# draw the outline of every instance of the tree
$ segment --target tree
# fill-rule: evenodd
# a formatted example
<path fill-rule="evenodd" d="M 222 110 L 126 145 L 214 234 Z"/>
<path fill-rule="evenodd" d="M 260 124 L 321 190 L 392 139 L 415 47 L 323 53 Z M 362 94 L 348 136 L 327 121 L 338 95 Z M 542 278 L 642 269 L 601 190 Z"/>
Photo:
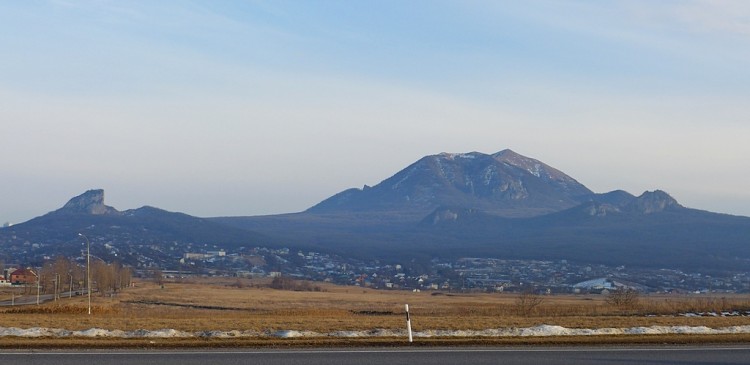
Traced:
<path fill-rule="evenodd" d="M 92 290 L 98 290 L 102 296 L 130 286 L 132 278 L 132 269 L 129 267 L 125 267 L 118 262 L 109 264 L 99 259 L 91 262 L 91 267 L 87 268 L 77 264 L 72 260 L 62 256 L 58 256 L 53 260 L 49 260 L 44 263 L 38 273 L 39 281 L 40 286 L 45 293 L 62 293 L 68 290 L 73 291 L 76 286 L 80 289 L 86 287 L 87 270 L 90 270 L 91 276 L 91 283 Z M 27 292 L 29 293 L 37 291 L 35 287 L 26 286 Z"/>
<path fill-rule="evenodd" d="M 114 268 L 102 261 L 96 260 L 91 263 L 91 276 L 92 284 L 95 284 L 96 289 L 100 294 L 102 296 L 106 296 L 107 293 L 113 290 L 115 281 Z"/>
<path fill-rule="evenodd" d="M 68 278 L 68 275 L 71 271 L 73 264 L 69 259 L 63 256 L 59 256 L 54 259 L 51 265 L 52 273 L 56 281 L 60 281 L 57 284 L 57 289 L 58 293 L 63 292 L 65 288 L 70 286 Z"/>
<path fill-rule="evenodd" d="M 606 301 L 607 304 L 623 309 L 632 308 L 636 307 L 638 305 L 639 297 L 639 293 L 637 290 L 630 288 L 619 288 L 613 291 L 607 296 Z"/>
<path fill-rule="evenodd" d="M 54 259 L 46 261 L 41 268 L 39 272 L 40 278 L 40 283 L 45 293 L 52 293 L 55 289 L 55 282 L 59 280 L 57 284 L 57 292 L 60 293 L 67 291 L 72 291 L 76 284 L 80 285 L 83 281 L 85 277 L 85 268 L 80 267 L 72 260 L 63 256 L 59 256 Z M 71 278 L 73 283 L 71 284 Z"/>
<path fill-rule="evenodd" d="M 294 280 L 290 278 L 281 276 L 277 276 L 273 278 L 273 279 L 269 287 L 273 289 L 288 290 L 293 290 L 296 286 Z"/>
<path fill-rule="evenodd" d="M 71 270 L 69 274 L 72 275 L 73 283 L 73 287 L 79 290 L 85 286 L 86 272 L 85 268 L 72 262 Z"/>
<path fill-rule="evenodd" d="M 132 281 L 132 269 L 129 267 L 120 267 L 118 278 L 119 282 L 119 288 L 122 289 L 126 288 L 130 286 Z"/>
<path fill-rule="evenodd" d="M 534 292 L 532 288 L 528 288 L 521 292 L 517 298 L 515 302 L 515 309 L 518 314 L 522 316 L 527 316 L 531 314 L 534 310 L 534 309 L 544 302 L 544 297 Z"/>
<path fill-rule="evenodd" d="M 154 281 L 157 285 L 163 285 L 164 281 L 164 277 L 163 272 L 159 269 L 154 269 L 152 272 L 152 277 Z"/>

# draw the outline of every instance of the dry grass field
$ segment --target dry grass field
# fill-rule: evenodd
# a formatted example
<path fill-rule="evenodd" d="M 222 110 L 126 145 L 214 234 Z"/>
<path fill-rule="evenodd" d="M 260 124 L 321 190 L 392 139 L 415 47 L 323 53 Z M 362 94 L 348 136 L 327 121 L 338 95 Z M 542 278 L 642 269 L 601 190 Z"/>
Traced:
<path fill-rule="evenodd" d="M 86 297 L 76 297 L 39 305 L 0 308 L 0 327 L 32 328 L 41 327 L 81 330 L 93 328 L 130 331 L 140 329 L 173 329 L 192 332 L 215 330 L 252 330 L 257 331 L 302 330 L 324 333 L 346 330 L 401 329 L 405 328 L 404 305 L 409 303 L 413 330 L 476 330 L 513 327 L 530 327 L 545 324 L 576 328 L 631 327 L 660 325 L 671 326 L 705 326 L 713 328 L 750 324 L 750 317 L 684 317 L 677 314 L 692 311 L 750 310 L 750 296 L 642 296 L 637 305 L 627 308 L 616 307 L 606 302 L 604 296 L 543 296 L 539 305 L 528 311 L 520 311 L 518 294 L 473 294 L 368 290 L 355 287 L 343 287 L 323 284 L 318 292 L 306 292 L 275 290 L 262 286 L 267 282 L 231 279 L 203 279 L 199 281 L 167 282 L 163 287 L 145 280 L 111 297 L 93 296 L 93 315 L 86 314 Z M 240 345 L 253 346 L 273 343 L 324 344 L 361 343 L 364 339 L 312 339 L 183 340 L 179 339 L 159 340 L 162 345 L 231 346 Z M 75 343 L 90 346 L 109 346 L 118 343 L 142 344 L 145 340 L 83 339 L 74 340 L 50 338 L 46 340 L 0 337 L 0 346 L 21 346 L 45 343 L 52 347 Z M 591 336 L 586 339 L 568 338 L 549 338 L 523 339 L 524 343 L 631 342 L 643 341 L 650 336 Z M 673 335 L 667 337 L 676 342 L 706 341 L 747 341 L 750 335 Z M 516 343 L 519 339 L 465 339 L 454 339 L 453 343 Z M 444 344 L 451 339 L 419 339 L 423 343 Z M 371 339 L 368 343 L 391 343 L 393 339 Z"/>

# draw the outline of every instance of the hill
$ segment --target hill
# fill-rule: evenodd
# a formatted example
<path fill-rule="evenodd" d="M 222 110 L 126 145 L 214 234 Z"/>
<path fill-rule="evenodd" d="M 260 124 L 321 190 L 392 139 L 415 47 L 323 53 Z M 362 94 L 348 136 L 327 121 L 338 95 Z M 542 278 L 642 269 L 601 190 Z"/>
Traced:
<path fill-rule="evenodd" d="M 89 190 L 67 202 L 62 208 L 20 224 L 0 229 L 0 243 L 8 260 L 30 263 L 39 262 L 45 256 L 49 257 L 57 255 L 75 256 L 81 252 L 83 240 L 78 236 L 79 232 L 94 241 L 91 249 L 97 256 L 110 260 L 116 259 L 137 267 L 156 262 L 174 261 L 188 250 L 207 247 L 217 249 L 273 243 L 270 238 L 254 232 L 225 226 L 209 220 L 147 206 L 131 210 L 120 211 L 104 204 L 104 190 Z"/>

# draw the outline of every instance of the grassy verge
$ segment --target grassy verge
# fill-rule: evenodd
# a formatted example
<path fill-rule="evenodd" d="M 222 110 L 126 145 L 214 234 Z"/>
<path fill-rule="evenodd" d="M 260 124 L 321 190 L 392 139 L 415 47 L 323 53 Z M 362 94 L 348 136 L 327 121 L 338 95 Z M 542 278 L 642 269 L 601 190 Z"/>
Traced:
<path fill-rule="evenodd" d="M 377 291 L 359 288 L 322 285 L 321 292 L 299 292 L 268 289 L 258 282 L 228 279 L 167 283 L 163 286 L 142 282 L 114 296 L 94 296 L 93 315 L 88 315 L 85 297 L 64 298 L 56 303 L 0 308 L 0 327 L 34 328 L 39 327 L 83 330 L 94 328 L 125 331 L 171 329 L 190 332 L 231 330 L 269 332 L 284 330 L 314 331 L 320 333 L 380 329 L 404 330 L 403 304 L 410 304 L 413 330 L 481 330 L 494 328 L 531 327 L 545 324 L 576 328 L 618 328 L 659 326 L 703 326 L 715 328 L 750 324 L 750 317 L 684 317 L 677 314 L 692 311 L 749 310 L 750 302 L 748 296 L 643 296 L 635 307 L 622 308 L 609 305 L 602 296 L 548 296 L 531 311 L 518 312 L 518 296 L 509 294 L 416 293 L 399 291 Z M 256 337 L 219 339 L 189 338 L 169 339 L 51 338 L 0 337 L 0 348 L 105 348 L 214 347 L 314 347 L 409 346 L 403 338 L 278 338 Z M 463 338 L 419 338 L 410 346 L 481 345 L 556 345 L 633 343 L 748 343 L 750 335 L 683 335 L 653 335 Z"/>

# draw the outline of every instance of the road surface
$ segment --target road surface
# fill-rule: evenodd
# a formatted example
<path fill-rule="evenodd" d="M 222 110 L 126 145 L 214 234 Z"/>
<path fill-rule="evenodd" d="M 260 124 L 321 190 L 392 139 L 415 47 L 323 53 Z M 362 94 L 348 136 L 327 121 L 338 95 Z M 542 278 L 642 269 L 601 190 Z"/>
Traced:
<path fill-rule="evenodd" d="M 725 347 L 705 346 L 653 347 L 608 347 L 587 348 L 569 347 L 544 348 L 540 347 L 512 348 L 446 348 L 406 349 L 402 348 L 386 349 L 295 350 L 227 350 L 205 351 L 184 350 L 158 351 L 105 351 L 97 350 L 73 352 L 65 351 L 56 352 L 36 351 L 0 351 L 0 361 L 13 364 L 40 365 L 96 364 L 109 365 L 118 364 L 219 365 L 254 364 L 265 365 L 340 364 L 379 365 L 406 364 L 410 365 L 485 364 L 544 364 L 613 365 L 652 364 L 656 365 L 685 364 L 705 365 L 712 364 L 750 364 L 750 346 L 731 346 Z"/>
<path fill-rule="evenodd" d="M 37 296 L 35 292 L 32 294 L 20 295 L 16 295 L 15 299 L 0 301 L 0 306 L 25 305 L 33 305 L 37 304 Z M 84 295 L 87 293 L 85 289 L 72 292 L 67 292 L 59 293 L 58 296 L 61 300 L 69 298 L 71 296 Z M 41 294 L 39 297 L 39 304 L 46 302 L 54 300 L 54 294 Z"/>

